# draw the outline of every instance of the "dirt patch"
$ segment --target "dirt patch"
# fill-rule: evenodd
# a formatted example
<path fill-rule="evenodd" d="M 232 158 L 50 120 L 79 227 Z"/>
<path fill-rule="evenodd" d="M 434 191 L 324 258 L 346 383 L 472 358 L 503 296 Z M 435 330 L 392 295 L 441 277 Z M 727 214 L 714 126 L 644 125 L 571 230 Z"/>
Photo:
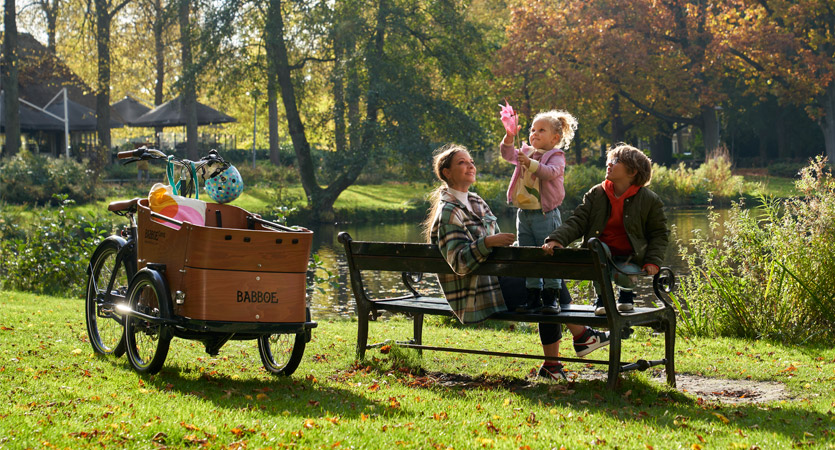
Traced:
<path fill-rule="evenodd" d="M 784 400 L 790 400 L 794 398 L 783 383 L 776 382 L 769 382 L 750 380 L 738 380 L 710 378 L 687 374 L 676 374 L 677 390 L 711 401 L 734 404 L 749 403 L 763 403 Z M 661 375 L 651 379 L 660 383 L 666 383 L 666 375 Z"/>
<path fill-rule="evenodd" d="M 770 382 L 750 380 L 712 378 L 682 373 L 677 373 L 676 378 L 677 390 L 708 401 L 732 404 L 763 403 L 784 400 L 790 400 L 794 398 L 783 383 L 775 382 Z M 607 376 L 605 371 L 587 369 L 576 373 L 579 379 L 599 379 L 605 381 Z M 662 371 L 655 371 L 651 379 L 654 382 L 666 385 L 666 374 Z"/>
<path fill-rule="evenodd" d="M 707 402 L 734 404 L 764 403 L 785 400 L 795 399 L 783 383 L 748 380 L 738 380 L 706 377 L 690 374 L 680 373 L 676 375 L 677 390 Z M 536 376 L 536 371 L 532 370 L 525 378 L 509 376 L 488 376 L 482 375 L 473 377 L 468 375 L 439 372 L 426 372 L 418 376 L 410 375 L 402 381 L 413 387 L 440 387 L 458 389 L 503 389 L 514 390 L 531 388 L 540 383 L 550 383 Z M 607 371 L 586 368 L 579 371 L 567 370 L 568 381 L 556 384 L 555 389 L 570 389 L 575 382 L 585 380 L 599 380 L 605 382 L 607 377 Z M 650 379 L 654 382 L 666 386 L 666 376 L 663 370 L 654 370 Z"/>

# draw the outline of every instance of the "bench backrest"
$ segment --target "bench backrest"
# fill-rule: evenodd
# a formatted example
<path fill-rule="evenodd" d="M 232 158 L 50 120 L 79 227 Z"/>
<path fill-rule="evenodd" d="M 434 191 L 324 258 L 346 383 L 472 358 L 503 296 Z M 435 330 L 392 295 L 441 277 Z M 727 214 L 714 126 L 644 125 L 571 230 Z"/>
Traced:
<path fill-rule="evenodd" d="M 555 249 L 554 255 L 547 255 L 538 247 L 499 247 L 493 249 L 489 258 L 478 267 L 472 274 L 527 277 L 558 278 L 581 280 L 601 280 L 608 279 L 608 268 L 605 263 L 605 256 L 591 249 Z M 353 241 L 348 233 L 341 232 L 338 239 L 345 247 L 349 265 L 353 269 L 404 272 L 439 273 L 454 273 L 442 255 L 437 245 L 430 244 Z"/>

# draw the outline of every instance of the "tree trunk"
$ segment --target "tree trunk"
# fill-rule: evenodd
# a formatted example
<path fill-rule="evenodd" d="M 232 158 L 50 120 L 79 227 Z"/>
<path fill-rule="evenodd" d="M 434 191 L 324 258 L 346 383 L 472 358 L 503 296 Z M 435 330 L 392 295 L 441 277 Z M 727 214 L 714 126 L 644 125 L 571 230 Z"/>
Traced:
<path fill-rule="evenodd" d="M 269 145 L 269 157 L 272 164 L 278 167 L 281 163 L 280 158 L 278 121 L 277 94 L 277 90 L 275 73 L 275 69 L 268 69 L 267 79 L 268 77 L 267 89 L 268 99 Z"/>
<path fill-rule="evenodd" d="M 333 109 L 334 131 L 334 139 L 336 152 L 345 152 L 347 149 L 346 141 L 347 142 L 345 118 L 344 84 L 343 82 L 345 74 L 343 68 L 343 45 L 341 37 L 336 32 L 333 37 L 334 59 L 335 59 L 333 71 L 331 78 L 333 86 L 332 90 L 334 105 Z"/>
<path fill-rule="evenodd" d="M 192 51 L 190 15 L 190 0 L 180 0 L 179 11 L 179 19 L 181 50 L 182 57 L 181 62 L 183 75 L 181 93 L 181 105 L 182 113 L 186 119 L 186 154 L 188 159 L 196 161 L 199 157 L 197 142 L 198 138 L 197 129 L 195 69 L 192 62 Z"/>
<path fill-rule="evenodd" d="M 792 157 L 789 145 L 788 132 L 785 119 L 784 121 L 784 111 L 782 107 L 779 107 L 775 123 L 773 125 L 776 133 L 777 153 L 779 159 L 788 159 Z"/>
<path fill-rule="evenodd" d="M 657 131 L 650 144 L 650 156 L 653 162 L 660 165 L 669 166 L 672 162 L 672 127 L 667 122 L 662 122 L 659 126 Z"/>
<path fill-rule="evenodd" d="M 165 61 L 165 54 L 164 31 L 167 21 L 165 17 L 165 10 L 160 0 L 153 0 L 154 16 L 153 30 L 155 51 L 155 63 L 156 77 L 154 89 L 154 106 L 158 106 L 162 104 L 164 99 Z M 159 149 L 161 146 L 161 134 L 163 131 L 163 127 L 156 127 L 154 131 L 154 146 Z"/>
<path fill-rule="evenodd" d="M 304 127 L 297 107 L 295 94 L 283 32 L 283 20 L 280 0 L 270 0 L 268 5 L 266 30 L 267 38 L 267 57 L 276 61 L 270 67 L 274 68 L 284 107 L 290 135 L 297 158 L 298 169 L 303 187 L 305 191 L 309 206 L 314 210 L 320 207 L 314 203 L 314 198 L 321 190 L 316 181 L 315 170 L 310 153 L 310 145 L 306 138 Z"/>
<path fill-rule="evenodd" d="M 612 144 L 623 142 L 625 139 L 625 129 L 620 110 L 620 95 L 614 94 L 610 101 L 610 112 L 611 136 Z"/>
<path fill-rule="evenodd" d="M 720 134 L 719 133 L 719 123 L 716 111 L 713 106 L 702 106 L 701 108 L 702 130 L 705 149 L 705 158 L 715 150 L 719 145 Z"/>
<path fill-rule="evenodd" d="M 0 156 L 9 156 L 14 155 L 18 152 L 21 143 L 20 128 L 20 116 L 18 74 L 18 34 L 16 24 L 16 0 L 6 0 L 4 11 L 4 38 L 3 47 L 4 69 L 2 75 L 2 88 L 4 92 L 4 102 L 2 106 L 5 124 L 5 149 Z"/>
<path fill-rule="evenodd" d="M 571 145 L 574 154 L 575 164 L 582 164 L 582 148 L 584 144 L 580 130 L 577 130 Z"/>
<path fill-rule="evenodd" d="M 56 37 L 57 19 L 59 4 L 59 0 L 53 0 L 50 5 L 49 0 L 44 0 L 42 7 L 45 15 L 47 26 L 47 49 L 54 53 L 56 50 Z"/>
<path fill-rule="evenodd" d="M 110 55 L 110 33 L 111 17 L 106 0 L 95 0 L 96 32 L 98 74 L 97 79 L 96 106 L 98 143 L 99 147 L 98 157 L 104 159 L 109 154 L 111 146 L 110 123 L 110 84 L 111 80 Z"/>
<path fill-rule="evenodd" d="M 825 91 L 823 97 L 824 115 L 819 121 L 819 125 L 823 131 L 825 144 L 826 154 L 830 162 L 835 162 L 835 82 L 830 82 Z"/>

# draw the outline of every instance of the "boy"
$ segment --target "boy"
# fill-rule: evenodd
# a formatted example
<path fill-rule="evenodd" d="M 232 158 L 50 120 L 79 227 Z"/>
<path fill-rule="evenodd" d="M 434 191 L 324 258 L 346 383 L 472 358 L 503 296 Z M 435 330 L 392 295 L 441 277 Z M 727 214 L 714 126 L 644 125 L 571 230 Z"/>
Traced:
<path fill-rule="evenodd" d="M 573 215 L 547 237 L 542 250 L 551 255 L 554 247 L 562 248 L 582 236 L 585 244 L 593 237 L 600 239 L 610 250 L 616 265 L 626 272 L 639 274 L 642 269 L 650 276 L 658 273 L 668 242 L 668 232 L 662 203 L 659 197 L 646 187 L 652 177 L 651 161 L 643 152 L 629 145 L 619 144 L 607 153 L 607 169 L 605 181 L 591 188 L 584 196 L 582 204 L 575 209 Z M 619 290 L 618 311 L 633 311 L 634 296 L 634 281 L 616 270 L 612 275 Z M 600 295 L 600 288 L 596 286 L 598 296 L 595 306 L 595 315 L 606 315 L 605 306 Z"/>

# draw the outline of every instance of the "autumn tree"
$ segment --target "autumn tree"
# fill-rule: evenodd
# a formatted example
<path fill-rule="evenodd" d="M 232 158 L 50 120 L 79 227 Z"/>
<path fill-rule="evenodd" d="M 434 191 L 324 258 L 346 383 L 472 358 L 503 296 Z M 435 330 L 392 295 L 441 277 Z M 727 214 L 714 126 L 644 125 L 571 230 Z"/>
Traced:
<path fill-rule="evenodd" d="M 717 24 L 727 35 L 725 50 L 736 58 L 734 69 L 741 76 L 750 92 L 761 95 L 772 94 L 782 103 L 804 107 L 808 115 L 817 122 L 823 134 L 827 157 L 835 159 L 835 61 L 832 56 L 835 52 L 835 8 L 831 3 L 812 0 L 789 1 L 749 0 L 728 0 L 729 7 L 721 16 Z"/>
<path fill-rule="evenodd" d="M 548 69 L 545 79 L 551 78 L 567 95 L 557 99 L 588 106 L 579 110 L 595 111 L 596 123 L 607 123 L 608 137 L 613 141 L 620 140 L 631 126 L 639 126 L 643 135 L 656 136 L 660 133 L 668 139 L 671 131 L 682 125 L 693 125 L 701 128 L 708 152 L 719 144 L 719 126 L 716 110 L 726 96 L 721 87 L 726 75 L 715 51 L 718 38 L 712 34 L 709 26 L 716 12 L 712 6 L 700 1 L 678 0 L 630 0 L 626 1 L 598 0 L 590 1 L 570 0 L 557 9 L 548 1 L 535 1 L 516 8 L 508 39 L 516 48 L 513 54 L 526 56 L 528 62 Z M 587 105 L 591 100 L 597 105 Z"/>

